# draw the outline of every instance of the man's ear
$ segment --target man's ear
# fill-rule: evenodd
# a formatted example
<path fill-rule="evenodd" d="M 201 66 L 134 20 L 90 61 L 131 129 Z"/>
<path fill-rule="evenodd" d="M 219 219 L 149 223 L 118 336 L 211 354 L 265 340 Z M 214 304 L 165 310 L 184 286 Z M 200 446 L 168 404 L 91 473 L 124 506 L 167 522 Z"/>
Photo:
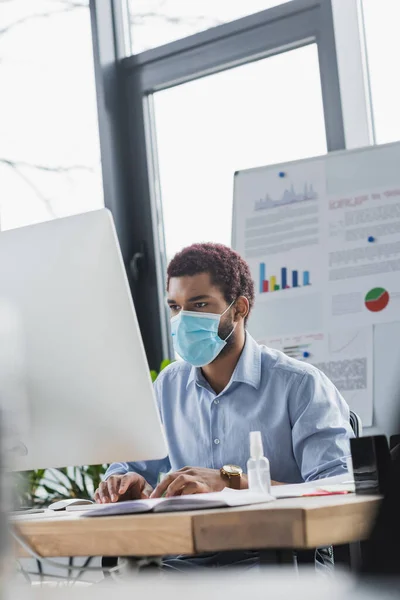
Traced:
<path fill-rule="evenodd" d="M 235 321 L 239 320 L 242 317 L 243 321 L 248 314 L 250 308 L 248 299 L 244 296 L 239 296 L 234 306 L 235 310 Z"/>

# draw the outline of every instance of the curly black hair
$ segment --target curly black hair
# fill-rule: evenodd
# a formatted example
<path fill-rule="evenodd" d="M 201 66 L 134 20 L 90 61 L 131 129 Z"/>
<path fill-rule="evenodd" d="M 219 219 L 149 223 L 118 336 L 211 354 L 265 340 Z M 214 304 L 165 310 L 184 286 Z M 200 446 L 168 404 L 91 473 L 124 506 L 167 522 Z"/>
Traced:
<path fill-rule="evenodd" d="M 168 265 L 167 274 L 167 290 L 172 277 L 192 276 L 201 273 L 209 273 L 212 284 L 220 288 L 228 304 L 230 304 L 240 296 L 244 296 L 248 299 L 250 308 L 249 313 L 254 304 L 254 285 L 248 264 L 238 253 L 223 244 L 213 243 L 197 243 L 185 248 L 176 254 Z"/>

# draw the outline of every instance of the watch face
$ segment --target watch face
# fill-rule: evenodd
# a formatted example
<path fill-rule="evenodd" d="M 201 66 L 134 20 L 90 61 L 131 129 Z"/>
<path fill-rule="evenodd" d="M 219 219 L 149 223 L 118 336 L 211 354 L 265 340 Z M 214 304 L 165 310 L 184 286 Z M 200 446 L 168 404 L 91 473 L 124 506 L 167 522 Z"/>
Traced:
<path fill-rule="evenodd" d="M 243 472 L 241 467 L 236 465 L 225 465 L 224 464 L 223 469 L 228 475 L 241 475 Z"/>

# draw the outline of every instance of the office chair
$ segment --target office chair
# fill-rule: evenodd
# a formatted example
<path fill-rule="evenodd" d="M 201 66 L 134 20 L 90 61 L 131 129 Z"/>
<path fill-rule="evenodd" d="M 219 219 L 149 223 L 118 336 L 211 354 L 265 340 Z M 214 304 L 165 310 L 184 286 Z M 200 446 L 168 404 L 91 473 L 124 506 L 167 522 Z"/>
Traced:
<path fill-rule="evenodd" d="M 315 564 L 316 559 L 321 564 L 334 564 L 334 557 L 336 562 L 349 565 L 351 561 L 352 555 L 356 553 L 358 549 L 356 546 L 347 544 L 338 546 L 324 548 L 313 550 L 305 550 L 297 551 L 297 561 L 298 565 L 307 564 Z M 361 419 L 358 414 L 350 410 L 349 421 L 355 437 L 357 438 L 361 436 L 363 428 Z"/>
<path fill-rule="evenodd" d="M 362 422 L 359 416 L 354 411 L 350 410 L 350 424 L 353 430 L 355 438 L 361 437 L 363 431 Z"/>
<path fill-rule="evenodd" d="M 389 576 L 395 581 L 398 589 L 398 581 L 392 577 L 399 576 L 400 554 L 400 471 L 400 455 L 394 455 L 393 451 L 399 447 L 400 435 L 393 435 L 390 440 L 392 455 L 392 467 L 385 495 L 379 510 L 375 523 L 368 540 L 364 541 L 360 572 L 367 578 L 383 576 L 389 581 Z M 398 427 L 397 431 L 400 431 L 400 417 L 397 423 Z"/>
<path fill-rule="evenodd" d="M 354 542 L 356 543 L 339 545 L 334 547 L 335 563 L 342 564 L 349 566 L 353 563 L 359 563 L 361 551 L 361 546 L 359 542 Z M 350 410 L 350 424 L 354 434 L 355 438 L 361 437 L 363 432 L 363 428 L 361 419 L 358 414 Z"/>

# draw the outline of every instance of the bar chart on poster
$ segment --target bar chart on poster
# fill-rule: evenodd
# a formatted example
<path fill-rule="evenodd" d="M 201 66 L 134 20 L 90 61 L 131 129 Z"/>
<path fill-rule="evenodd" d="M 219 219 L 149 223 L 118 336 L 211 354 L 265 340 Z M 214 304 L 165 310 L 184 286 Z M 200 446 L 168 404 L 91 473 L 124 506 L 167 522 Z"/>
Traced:
<path fill-rule="evenodd" d="M 288 271 L 287 267 L 282 267 L 280 270 L 280 280 L 274 275 L 270 275 L 269 279 L 267 278 L 265 261 L 259 264 L 259 293 L 265 293 L 274 291 L 285 290 L 302 286 L 307 286 L 311 285 L 310 275 L 310 271 L 304 271 L 299 275 L 298 270 L 292 270 L 288 275 Z"/>
<path fill-rule="evenodd" d="M 376 331 L 385 324 L 400 324 L 400 145 L 396 143 L 350 151 L 339 152 L 300 161 L 235 172 L 234 187 L 232 245 L 249 263 L 255 284 L 256 300 L 248 326 L 249 331 L 257 340 L 294 358 L 308 362 L 325 372 L 343 394 L 352 409 L 360 415 L 365 426 L 372 426 L 374 418 L 374 389 L 376 382 L 394 380 L 396 372 L 374 372 L 375 354 L 380 351 L 375 342 Z"/>

